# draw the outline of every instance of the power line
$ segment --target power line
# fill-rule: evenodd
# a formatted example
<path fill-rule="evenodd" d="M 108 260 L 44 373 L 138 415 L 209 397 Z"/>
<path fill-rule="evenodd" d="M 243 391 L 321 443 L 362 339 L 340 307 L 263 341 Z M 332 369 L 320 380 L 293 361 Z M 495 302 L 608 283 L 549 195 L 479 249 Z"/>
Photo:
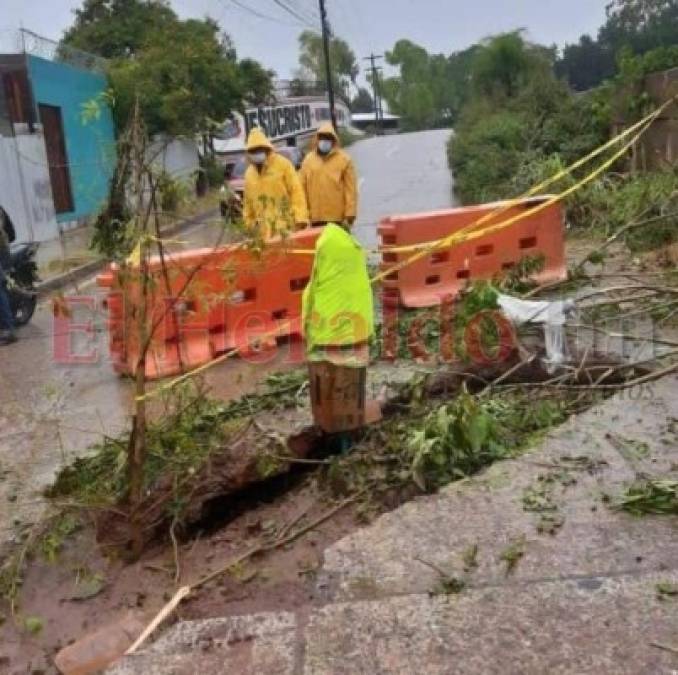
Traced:
<path fill-rule="evenodd" d="M 295 9 L 319 22 L 320 20 L 320 16 L 317 9 L 313 6 L 305 4 L 299 0 L 287 0 L 285 1 Z"/>
<path fill-rule="evenodd" d="M 273 2 L 295 18 L 312 28 L 316 28 L 310 22 L 313 20 L 308 17 L 306 17 L 299 13 L 294 9 L 282 0 L 273 0 Z"/>
<path fill-rule="evenodd" d="M 261 19 L 268 20 L 280 24 L 303 27 L 304 25 L 297 22 L 292 23 L 283 19 L 266 14 L 246 5 L 238 0 L 229 0 L 234 6 L 251 14 Z M 226 0 L 220 0 L 225 4 Z"/>

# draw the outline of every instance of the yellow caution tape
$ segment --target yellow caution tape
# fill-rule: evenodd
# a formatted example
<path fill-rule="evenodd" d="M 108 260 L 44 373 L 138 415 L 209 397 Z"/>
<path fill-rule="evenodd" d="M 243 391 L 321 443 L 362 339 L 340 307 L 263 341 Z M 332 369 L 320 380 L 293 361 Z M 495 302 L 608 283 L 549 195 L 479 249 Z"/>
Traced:
<path fill-rule="evenodd" d="M 618 151 L 591 173 L 566 190 L 552 197 L 530 209 L 504 221 L 478 230 L 456 232 L 444 238 L 430 242 L 422 249 L 416 251 L 412 256 L 388 269 L 382 271 L 373 278 L 372 283 L 379 281 L 427 255 L 436 249 L 448 248 L 454 245 L 479 238 L 511 226 L 517 222 L 536 214 L 561 201 L 595 179 L 623 156 L 632 147 L 651 125 L 664 108 L 664 106 L 655 112 L 638 133 Z"/>
<path fill-rule="evenodd" d="M 534 187 L 522 196 L 501 204 L 497 209 L 463 229 L 448 236 L 434 241 L 403 247 L 389 247 L 381 250 L 391 252 L 405 252 L 414 251 L 413 255 L 391 267 L 378 273 L 370 282 L 374 284 L 436 250 L 442 248 L 447 248 L 459 243 L 476 239 L 509 227 L 523 219 L 532 216 L 561 201 L 594 180 L 627 153 L 630 148 L 639 140 L 655 120 L 677 97 L 673 97 L 640 121 L 585 157 Z M 632 134 L 637 129 L 638 133 L 620 149 L 588 175 L 566 190 L 549 198 L 531 209 L 506 220 L 481 229 L 475 229 L 481 224 L 496 216 L 575 170 Z M 235 348 L 212 360 L 170 381 L 135 399 L 142 400 L 157 396 L 181 383 L 238 354 L 246 346 Z M 278 326 L 275 330 L 258 336 L 256 342 L 275 337 L 292 324 L 291 320 L 282 326 Z M 291 249 L 289 253 L 308 254 L 315 252 L 309 249 Z"/>
<path fill-rule="evenodd" d="M 521 196 L 502 202 L 498 207 L 456 233 L 460 234 L 472 230 L 507 211 L 529 198 L 536 195 L 592 160 L 643 127 L 639 134 L 635 136 L 631 143 L 632 146 L 645 132 L 646 126 L 654 121 L 677 97 L 668 100 L 660 107 L 639 121 L 587 155 L 561 170 L 549 178 L 534 186 Z M 384 246 L 380 248 L 381 252 L 397 253 L 417 250 L 435 242 L 422 242 L 412 245 L 396 246 Z M 629 147 L 628 143 L 625 148 Z"/>

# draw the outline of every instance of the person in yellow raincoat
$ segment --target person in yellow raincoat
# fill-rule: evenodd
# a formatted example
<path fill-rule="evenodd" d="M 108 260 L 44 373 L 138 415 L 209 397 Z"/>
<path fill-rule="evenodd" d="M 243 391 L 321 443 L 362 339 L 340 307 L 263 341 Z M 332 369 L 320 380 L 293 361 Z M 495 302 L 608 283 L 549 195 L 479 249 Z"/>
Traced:
<path fill-rule="evenodd" d="M 308 226 L 308 215 L 305 197 L 298 175 L 290 161 L 276 152 L 269 140 L 260 128 L 253 128 L 249 134 L 246 147 L 249 164 L 245 174 L 243 217 L 246 228 L 264 239 Z"/>
<path fill-rule="evenodd" d="M 340 146 L 340 141 L 331 124 L 327 123 L 319 127 L 315 141 L 315 148 L 305 158 L 300 171 L 300 177 L 306 196 L 312 226 L 323 226 L 330 222 L 351 225 L 355 221 L 357 209 L 357 186 L 356 175 L 352 159 Z"/>

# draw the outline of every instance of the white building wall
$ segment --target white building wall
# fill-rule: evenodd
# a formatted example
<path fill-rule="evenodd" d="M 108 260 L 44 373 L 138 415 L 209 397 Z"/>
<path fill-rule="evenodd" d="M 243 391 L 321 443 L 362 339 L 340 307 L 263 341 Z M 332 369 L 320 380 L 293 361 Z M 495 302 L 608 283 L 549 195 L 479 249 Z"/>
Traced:
<path fill-rule="evenodd" d="M 8 212 L 17 232 L 17 241 L 45 241 L 58 237 L 59 231 L 55 215 L 46 152 L 42 133 L 20 134 L 14 137 L 0 136 L 0 204 Z"/>
<path fill-rule="evenodd" d="M 194 184 L 199 168 L 199 156 L 196 142 L 188 139 L 178 139 L 166 140 L 158 137 L 149 147 L 148 156 L 152 161 L 155 168 L 159 171 L 164 171 L 176 180 L 188 182 Z"/>

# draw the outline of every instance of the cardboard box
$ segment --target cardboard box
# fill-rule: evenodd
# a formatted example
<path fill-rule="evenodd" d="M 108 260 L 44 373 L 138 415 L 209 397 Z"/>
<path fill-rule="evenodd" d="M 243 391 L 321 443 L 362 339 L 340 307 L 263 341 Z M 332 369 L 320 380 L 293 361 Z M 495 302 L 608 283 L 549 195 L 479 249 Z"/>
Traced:
<path fill-rule="evenodd" d="M 367 368 L 339 366 L 326 361 L 309 363 L 309 376 L 312 410 L 315 424 L 327 433 L 336 433 L 358 429 L 366 425 L 366 378 Z"/>

